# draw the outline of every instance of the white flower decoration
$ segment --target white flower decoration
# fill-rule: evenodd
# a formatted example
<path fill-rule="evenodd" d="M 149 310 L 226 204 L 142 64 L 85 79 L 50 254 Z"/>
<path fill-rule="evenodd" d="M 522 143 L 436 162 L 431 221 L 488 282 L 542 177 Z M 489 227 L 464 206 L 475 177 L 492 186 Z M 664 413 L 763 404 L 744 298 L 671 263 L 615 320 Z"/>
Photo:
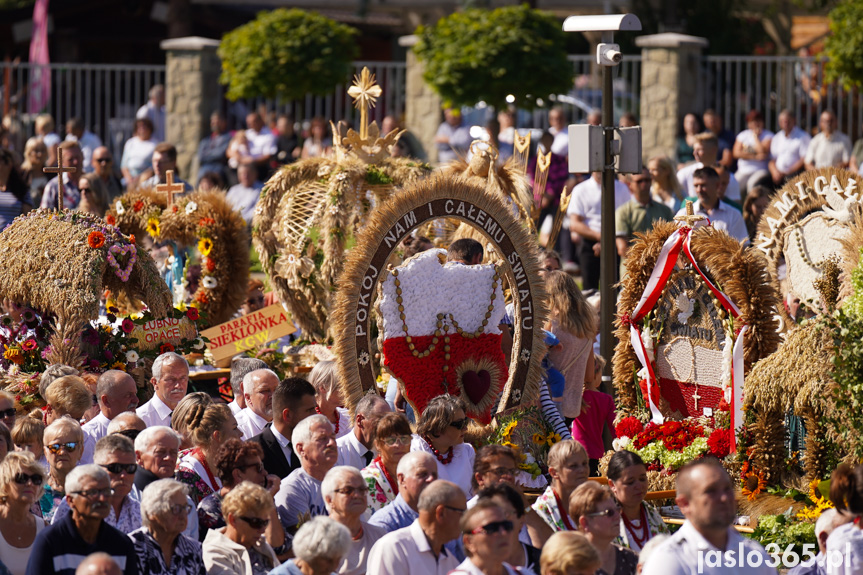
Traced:
<path fill-rule="evenodd" d="M 12 364 L 14 365 L 11 365 L 8 371 L 9 375 L 14 375 L 18 374 L 20 370 L 17 364 Z"/>
<path fill-rule="evenodd" d="M 207 289 L 213 289 L 217 287 L 218 283 L 214 276 L 205 276 L 202 281 L 203 287 Z"/>
<path fill-rule="evenodd" d="M 723 391 L 723 395 L 726 402 L 731 403 L 731 393 L 732 389 L 731 385 L 732 375 L 732 359 L 734 342 L 732 336 L 727 332 L 723 347 L 722 371 L 720 380 Z"/>
<path fill-rule="evenodd" d="M 694 313 L 694 306 L 695 300 L 689 297 L 689 293 L 683 292 L 676 298 L 676 306 L 679 311 L 677 316 L 677 320 L 684 325 L 686 325 L 688 320 Z"/>
<path fill-rule="evenodd" d="M 358 363 L 362 366 L 366 366 L 369 362 L 370 357 L 367 351 L 364 350 L 359 354 L 358 359 Z"/>
<path fill-rule="evenodd" d="M 529 361 L 531 354 L 530 350 L 526 349 L 528 348 L 523 348 L 521 351 L 520 356 L 520 360 L 525 363 Z"/>
<path fill-rule="evenodd" d="M 196 203 L 197 202 L 191 201 L 186 204 L 185 211 L 186 214 L 189 215 L 193 213 L 197 210 L 198 207 Z"/>
<path fill-rule="evenodd" d="M 123 206 L 122 202 L 118 200 L 115 205 L 115 209 L 118 215 L 124 215 L 125 213 L 125 209 Z"/>
<path fill-rule="evenodd" d="M 205 343 L 204 342 L 201 338 L 197 338 L 194 343 L 193 346 L 194 349 L 198 349 L 199 350 L 204 348 L 205 347 Z"/>
<path fill-rule="evenodd" d="M 521 396 L 522 395 L 521 390 L 517 389 L 513 391 L 511 395 L 513 402 L 518 403 L 520 402 Z"/>
<path fill-rule="evenodd" d="M 647 368 L 648 367 L 643 367 L 637 372 L 636 376 L 641 380 L 647 380 L 649 376 L 649 372 Z"/>
<path fill-rule="evenodd" d="M 630 438 L 626 436 L 622 436 L 622 437 L 614 439 L 612 443 L 614 451 L 620 451 L 626 449 L 630 443 Z"/>
<path fill-rule="evenodd" d="M 346 172 L 341 172 L 336 176 L 336 180 L 339 181 L 344 181 L 348 176 Z"/>
<path fill-rule="evenodd" d="M 127 352 L 126 353 L 126 359 L 127 363 L 132 363 L 132 364 L 136 363 L 139 359 L 139 355 L 135 350 L 131 350 Z"/>
<path fill-rule="evenodd" d="M 338 215 L 339 211 L 339 207 L 336 203 L 336 205 L 331 205 L 328 210 L 331 215 Z"/>
<path fill-rule="evenodd" d="M 324 165 L 319 168 L 317 175 L 319 177 L 324 177 L 329 175 L 332 169 L 333 168 L 329 165 Z"/>
<path fill-rule="evenodd" d="M 654 343 L 654 335 L 651 331 L 649 325 L 642 330 L 641 334 L 641 338 L 649 360 L 653 361 L 655 360 Z"/>

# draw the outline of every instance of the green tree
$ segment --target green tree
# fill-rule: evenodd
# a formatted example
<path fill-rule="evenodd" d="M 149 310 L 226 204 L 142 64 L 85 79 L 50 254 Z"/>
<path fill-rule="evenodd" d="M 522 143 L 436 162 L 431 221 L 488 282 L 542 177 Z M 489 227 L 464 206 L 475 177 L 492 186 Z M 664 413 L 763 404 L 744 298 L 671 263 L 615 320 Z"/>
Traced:
<path fill-rule="evenodd" d="M 566 38 L 559 21 L 551 16 L 524 6 L 500 8 L 492 11 L 472 9 L 452 14 L 440 20 L 433 27 L 420 27 L 417 31 L 420 40 L 413 49 L 426 66 L 424 78 L 450 105 L 473 105 L 482 100 L 497 108 L 506 106 L 506 95 L 514 95 L 519 108 L 532 108 L 536 106 L 535 99 L 570 90 L 573 82 L 573 67 L 567 59 Z"/>
<path fill-rule="evenodd" d="M 335 86 L 348 78 L 352 62 L 358 54 L 355 38 L 358 33 L 356 29 L 336 22 L 319 14 L 298 9 L 278 9 L 259 13 L 256 19 L 225 34 L 217 51 L 222 61 L 221 82 L 228 86 L 227 97 L 233 100 L 258 96 L 271 97 L 279 96 L 293 100 L 303 98 L 306 94 L 325 95 L 331 92 Z"/>
<path fill-rule="evenodd" d="M 844 0 L 829 13 L 830 26 L 831 34 L 825 39 L 825 49 L 828 59 L 825 73 L 828 82 L 839 80 L 847 88 L 863 85 L 863 27 L 861 23 L 863 19 L 863 4 L 858 0 Z"/>

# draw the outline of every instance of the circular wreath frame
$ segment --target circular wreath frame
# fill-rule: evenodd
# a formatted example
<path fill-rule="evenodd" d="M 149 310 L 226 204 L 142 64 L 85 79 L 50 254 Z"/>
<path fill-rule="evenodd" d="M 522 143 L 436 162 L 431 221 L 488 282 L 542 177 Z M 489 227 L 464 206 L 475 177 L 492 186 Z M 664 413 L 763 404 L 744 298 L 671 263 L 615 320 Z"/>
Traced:
<path fill-rule="evenodd" d="M 148 188 L 126 193 L 114 202 L 105 217 L 107 221 L 114 221 L 119 228 L 142 237 L 146 233 L 156 240 L 173 240 L 186 245 L 192 245 L 206 238 L 211 240 L 212 247 L 209 254 L 202 253 L 202 272 L 197 291 L 192 295 L 193 303 L 204 314 L 205 326 L 217 325 L 230 319 L 243 304 L 247 295 L 249 271 L 249 242 L 246 224 L 241 215 L 226 201 L 224 191 L 205 192 L 199 191 L 175 198 L 172 208 L 168 210 L 166 196 Z M 218 284 L 213 288 L 204 287 L 203 276 L 212 276 Z M 148 233 L 148 222 L 158 221 L 158 234 Z M 196 206 L 195 210 L 187 209 L 193 201 Z M 122 214 L 117 207 L 122 204 Z"/>
<path fill-rule="evenodd" d="M 481 186 L 463 179 L 438 174 L 405 187 L 399 193 L 372 213 L 369 223 L 357 238 L 357 244 L 348 255 L 344 269 L 338 281 L 339 288 L 333 310 L 336 353 L 343 397 L 351 412 L 364 394 L 377 392 L 370 329 L 361 330 L 363 324 L 368 328 L 378 286 L 385 276 L 387 263 L 405 236 L 431 219 L 452 218 L 477 226 L 475 221 L 439 207 L 449 201 L 475 207 L 498 224 L 503 237 L 498 240 L 483 231 L 484 239 L 492 245 L 498 254 L 502 254 L 500 265 L 515 298 L 532 308 L 530 315 L 522 314 L 521 305 L 515 305 L 514 325 L 519 326 L 515 331 L 508 378 L 498 408 L 498 413 L 515 408 L 538 397 L 545 346 L 542 328 L 547 320 L 546 295 L 540 276 L 540 253 L 535 239 L 513 215 L 508 206 Z M 358 322 L 360 311 L 363 318 Z"/>
<path fill-rule="evenodd" d="M 747 373 L 753 364 L 776 350 L 780 340 L 773 309 L 779 304 L 778 293 L 766 273 L 766 261 L 757 251 L 743 247 L 725 232 L 706 226 L 695 229 L 692 233 L 692 253 L 701 268 L 741 310 L 740 320 L 751 327 L 743 340 L 745 369 Z M 635 411 L 637 404 L 637 393 L 633 375 L 640 365 L 630 341 L 630 328 L 622 319 L 633 312 L 643 293 L 665 242 L 678 228 L 677 222 L 658 222 L 650 232 L 636 235 L 636 240 L 627 252 L 626 273 L 618 303 L 618 315 L 615 321 L 617 342 L 613 363 L 613 375 L 618 408 L 626 412 Z"/>

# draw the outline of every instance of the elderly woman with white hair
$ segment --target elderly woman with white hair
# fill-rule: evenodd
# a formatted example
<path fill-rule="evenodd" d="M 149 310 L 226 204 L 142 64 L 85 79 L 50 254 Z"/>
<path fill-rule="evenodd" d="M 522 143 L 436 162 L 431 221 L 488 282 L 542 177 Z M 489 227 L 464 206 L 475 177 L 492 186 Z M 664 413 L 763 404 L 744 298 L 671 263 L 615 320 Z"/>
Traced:
<path fill-rule="evenodd" d="M 367 524 L 362 518 L 367 506 L 369 488 L 360 472 L 355 468 L 348 466 L 336 466 L 328 472 L 322 483 L 322 492 L 326 507 L 330 518 L 348 529 L 352 540 L 350 547 L 338 568 L 337 572 L 346 575 L 361 575 L 365 573 L 369 553 L 375 542 L 387 533 L 386 528 Z"/>
<path fill-rule="evenodd" d="M 143 491 L 140 504 L 143 526 L 129 535 L 135 546 L 139 572 L 154 575 L 205 575 L 206 571 L 203 560 L 201 544 L 183 535 L 187 525 L 188 509 L 186 486 L 172 479 L 162 479 L 152 483 Z"/>
<path fill-rule="evenodd" d="M 274 504 L 272 497 L 264 488 L 247 481 L 243 481 L 226 495 L 222 501 L 222 510 L 226 523 L 225 528 L 209 531 L 203 545 L 203 558 L 208 575 L 256 575 L 267 573 L 280 563 L 263 534 L 270 521 L 270 514 Z"/>
<path fill-rule="evenodd" d="M 325 416 L 334 428 L 335 434 L 337 439 L 351 431 L 351 421 L 348 410 L 343 407 L 343 400 L 338 382 L 338 375 L 335 361 L 320 361 L 313 368 L 309 376 L 309 383 L 315 388 L 316 412 Z"/>
<path fill-rule="evenodd" d="M 270 575 L 329 575 L 335 572 L 340 563 L 344 565 L 344 556 L 349 553 L 351 545 L 351 536 L 349 530 L 334 520 L 326 517 L 316 517 L 302 526 L 298 531 L 294 539 L 293 550 L 295 557 L 271 572 Z M 346 571 L 339 570 L 339 574 Z"/>

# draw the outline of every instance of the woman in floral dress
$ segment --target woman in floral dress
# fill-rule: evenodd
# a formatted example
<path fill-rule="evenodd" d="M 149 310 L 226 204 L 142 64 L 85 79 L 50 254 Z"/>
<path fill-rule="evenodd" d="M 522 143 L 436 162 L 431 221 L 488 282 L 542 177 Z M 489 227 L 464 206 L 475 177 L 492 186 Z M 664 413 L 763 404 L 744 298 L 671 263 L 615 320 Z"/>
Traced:
<path fill-rule="evenodd" d="M 549 452 L 547 460 L 548 464 L 549 474 L 552 478 L 551 484 L 532 506 L 535 511 L 548 525 L 554 531 L 574 531 L 578 529 L 577 525 L 570 519 L 567 509 L 570 496 L 577 487 L 588 480 L 588 456 L 584 447 L 579 443 L 572 440 L 564 440 L 553 445 Z"/>
<path fill-rule="evenodd" d="M 361 473 L 369 488 L 369 498 L 368 513 L 371 514 L 389 504 L 398 495 L 397 466 L 402 457 L 409 452 L 412 438 L 410 425 L 403 415 L 395 413 L 390 413 L 383 416 L 376 425 L 376 437 L 374 445 L 378 455 Z"/>
<path fill-rule="evenodd" d="M 221 404 L 195 405 L 190 409 L 185 423 L 190 440 L 194 448 L 178 461 L 175 478 L 188 486 L 189 494 L 196 506 L 205 497 L 221 489 L 222 484 L 217 476 L 216 459 L 221 445 L 231 438 L 240 439 L 241 435 L 234 417 L 227 405 Z"/>

